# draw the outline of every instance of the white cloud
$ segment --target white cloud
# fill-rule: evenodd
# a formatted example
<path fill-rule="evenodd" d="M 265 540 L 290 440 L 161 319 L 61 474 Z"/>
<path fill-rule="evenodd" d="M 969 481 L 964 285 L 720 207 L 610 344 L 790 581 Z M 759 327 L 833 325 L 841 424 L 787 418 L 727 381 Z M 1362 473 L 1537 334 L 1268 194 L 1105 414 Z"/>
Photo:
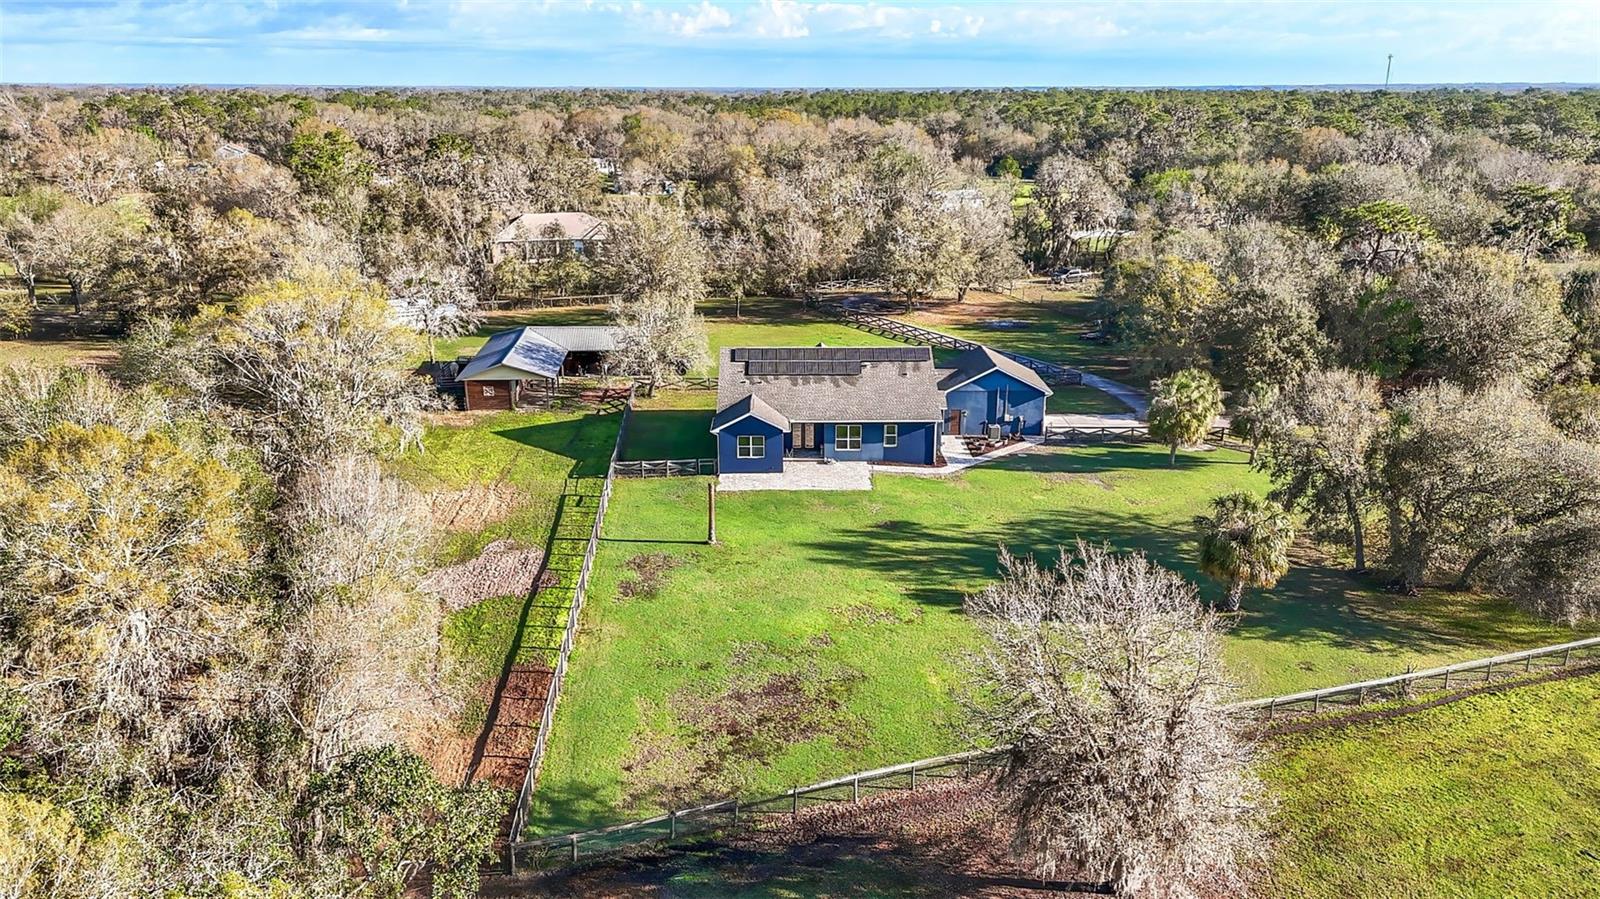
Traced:
<path fill-rule="evenodd" d="M 733 17 L 726 9 L 704 0 L 688 13 L 670 12 L 671 29 L 678 34 L 688 37 L 692 37 L 708 31 L 726 29 L 733 24 Z"/>
<path fill-rule="evenodd" d="M 808 37 L 811 33 L 807 20 L 811 5 L 788 0 L 762 0 L 760 6 L 754 10 L 751 18 L 754 32 L 757 36 L 790 40 Z"/>

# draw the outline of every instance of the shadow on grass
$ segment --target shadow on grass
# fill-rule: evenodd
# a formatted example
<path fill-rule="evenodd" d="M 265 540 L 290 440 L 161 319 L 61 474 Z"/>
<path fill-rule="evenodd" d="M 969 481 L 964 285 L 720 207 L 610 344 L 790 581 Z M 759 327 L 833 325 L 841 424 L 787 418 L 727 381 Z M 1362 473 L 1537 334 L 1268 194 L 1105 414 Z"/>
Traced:
<path fill-rule="evenodd" d="M 1121 551 L 1136 550 L 1193 582 L 1204 602 L 1219 603 L 1223 587 L 1195 570 L 1195 536 L 1187 525 L 1157 525 L 1142 516 L 1079 508 L 1064 517 L 940 523 L 890 519 L 867 527 L 845 529 L 799 545 L 813 564 L 870 570 L 901 585 L 909 599 L 933 608 L 959 612 L 966 592 L 994 579 L 998 573 L 998 547 L 1003 545 L 1016 555 L 1033 555 L 1043 564 L 1053 564 L 1063 549 L 1069 552 L 1079 538 L 1093 544 L 1106 543 Z M 1383 652 L 1404 651 L 1426 652 L 1514 639 L 1525 620 L 1506 604 L 1467 596 L 1461 602 L 1441 593 L 1410 600 L 1381 594 L 1342 570 L 1300 559 L 1272 590 L 1250 590 L 1232 633 L 1241 638 L 1272 643 L 1309 643 L 1333 648 Z M 1114 467 L 1071 455 L 1017 457 L 1016 467 L 1032 463 L 1052 471 L 1096 471 Z"/>
<path fill-rule="evenodd" d="M 628 461 L 645 460 L 711 458 L 715 455 L 715 442 L 709 431 L 712 411 L 707 409 L 676 409 L 647 408 L 635 410 L 630 419 L 621 458 Z"/>
<path fill-rule="evenodd" d="M 574 478 L 603 477 L 606 473 L 620 415 L 605 416 L 610 422 L 610 427 L 596 427 L 596 415 L 586 414 L 578 417 L 495 431 L 496 436 L 574 460 L 568 476 Z"/>

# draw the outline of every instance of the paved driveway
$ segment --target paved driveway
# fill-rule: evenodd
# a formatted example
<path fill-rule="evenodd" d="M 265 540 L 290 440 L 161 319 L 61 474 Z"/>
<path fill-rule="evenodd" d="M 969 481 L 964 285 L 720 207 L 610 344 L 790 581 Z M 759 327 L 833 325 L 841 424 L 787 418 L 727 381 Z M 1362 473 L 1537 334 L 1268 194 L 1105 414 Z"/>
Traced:
<path fill-rule="evenodd" d="M 871 465 L 864 462 L 837 462 L 826 464 L 817 461 L 785 459 L 785 470 L 778 473 L 723 473 L 718 476 L 718 489 L 724 491 L 785 490 L 871 490 Z"/>

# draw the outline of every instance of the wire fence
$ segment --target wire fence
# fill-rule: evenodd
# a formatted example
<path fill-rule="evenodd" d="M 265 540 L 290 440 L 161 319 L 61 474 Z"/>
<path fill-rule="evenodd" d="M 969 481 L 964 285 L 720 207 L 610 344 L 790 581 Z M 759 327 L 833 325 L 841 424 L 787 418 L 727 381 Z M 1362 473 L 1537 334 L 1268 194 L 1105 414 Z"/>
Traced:
<path fill-rule="evenodd" d="M 969 777 L 1002 766 L 1007 749 L 972 750 L 863 771 L 755 799 L 731 798 L 607 827 L 522 841 L 513 840 L 508 851 L 511 869 L 551 870 L 574 864 L 583 859 L 701 833 L 753 825 L 785 816 L 797 817 L 802 810 L 827 804 L 860 802 L 863 797 L 894 791 L 913 791 L 948 779 Z M 1582 665 L 1600 665 L 1600 636 L 1383 678 L 1233 704 L 1230 709 L 1263 723 L 1293 716 L 1315 715 L 1468 687 Z"/>
<path fill-rule="evenodd" d="M 548 684 L 538 728 L 512 814 L 508 835 L 509 846 L 516 847 L 526 826 L 532 795 L 548 745 L 556 708 L 565 679 L 590 576 L 593 566 L 614 481 L 614 472 L 632 413 L 632 392 L 631 388 L 621 406 L 622 417 L 597 506 L 595 517 L 581 565 L 559 648 L 554 672 Z M 511 852 L 514 862 L 515 848 Z"/>

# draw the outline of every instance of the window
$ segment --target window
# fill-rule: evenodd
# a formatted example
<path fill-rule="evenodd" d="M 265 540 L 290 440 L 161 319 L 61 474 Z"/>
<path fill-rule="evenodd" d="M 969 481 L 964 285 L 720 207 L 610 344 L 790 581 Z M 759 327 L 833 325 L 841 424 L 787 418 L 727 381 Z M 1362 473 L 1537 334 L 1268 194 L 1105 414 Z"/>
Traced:
<path fill-rule="evenodd" d="M 744 459 L 759 459 L 765 457 L 765 437 L 761 435 L 742 435 L 737 437 L 737 458 Z"/>
<path fill-rule="evenodd" d="M 883 444 L 885 448 L 896 447 L 898 444 L 898 424 L 885 424 Z"/>
<path fill-rule="evenodd" d="M 482 396 L 491 397 L 496 395 L 496 388 L 491 385 L 484 385 L 482 388 Z"/>
<path fill-rule="evenodd" d="M 835 451 L 859 451 L 861 447 L 861 440 L 862 426 L 858 424 L 841 424 L 836 426 L 835 437 Z"/>

